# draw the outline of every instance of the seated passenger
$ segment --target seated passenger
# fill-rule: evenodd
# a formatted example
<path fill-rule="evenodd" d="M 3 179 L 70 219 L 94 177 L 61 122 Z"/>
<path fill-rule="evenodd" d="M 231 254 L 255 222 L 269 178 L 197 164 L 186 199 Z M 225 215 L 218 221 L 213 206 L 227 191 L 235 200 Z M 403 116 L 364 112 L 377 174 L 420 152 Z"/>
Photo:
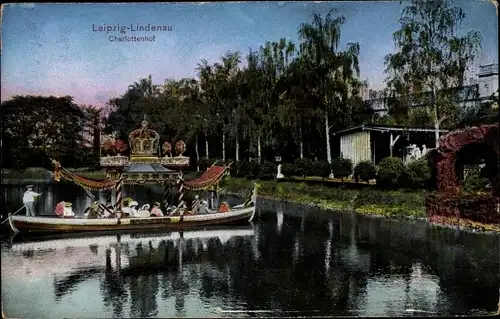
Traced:
<path fill-rule="evenodd" d="M 159 202 L 155 202 L 151 211 L 151 217 L 160 217 L 164 216 L 163 212 L 161 211 Z"/>
<path fill-rule="evenodd" d="M 114 213 L 112 213 L 114 210 L 114 208 L 112 204 L 108 202 L 106 205 L 107 210 L 104 210 L 103 215 L 100 216 L 100 218 L 114 218 Z"/>
<path fill-rule="evenodd" d="M 63 217 L 67 217 L 70 218 L 75 216 L 75 214 L 72 210 L 72 203 L 68 202 L 65 202 L 64 213 L 63 212 Z"/>
<path fill-rule="evenodd" d="M 210 212 L 208 208 L 208 202 L 206 200 L 202 200 L 200 204 L 199 211 L 198 209 L 199 214 L 209 214 Z"/>
<path fill-rule="evenodd" d="M 95 219 L 99 218 L 102 213 L 103 215 L 102 208 L 99 207 L 99 203 L 96 201 L 89 206 L 89 207 L 85 209 L 84 214 L 84 216 L 88 219 Z"/>
<path fill-rule="evenodd" d="M 65 203 L 63 200 L 56 205 L 55 211 L 55 215 L 61 217 L 63 217 L 65 208 Z"/>
<path fill-rule="evenodd" d="M 139 204 L 131 198 L 129 197 L 128 197 L 123 201 L 122 210 L 123 216 L 128 217 L 135 217 L 136 209 L 134 211 L 134 205 L 135 207 Z"/>
<path fill-rule="evenodd" d="M 191 210 L 193 213 L 194 214 L 198 214 L 201 203 L 198 195 L 195 195 L 195 199 L 193 201 L 191 205 Z"/>
<path fill-rule="evenodd" d="M 222 203 L 219 208 L 219 213 L 222 213 L 229 212 L 230 209 L 228 203 L 226 202 L 222 202 Z"/>
<path fill-rule="evenodd" d="M 150 213 L 149 208 L 150 210 L 150 205 L 148 204 L 144 204 L 137 213 L 138 216 L 136 217 L 150 217 Z"/>

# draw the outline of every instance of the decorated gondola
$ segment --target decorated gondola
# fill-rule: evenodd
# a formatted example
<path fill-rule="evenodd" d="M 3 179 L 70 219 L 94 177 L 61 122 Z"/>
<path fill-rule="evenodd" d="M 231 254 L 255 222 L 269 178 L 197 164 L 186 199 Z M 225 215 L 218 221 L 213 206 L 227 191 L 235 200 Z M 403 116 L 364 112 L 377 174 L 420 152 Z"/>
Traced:
<path fill-rule="evenodd" d="M 147 128 L 147 122 L 145 118 L 141 128 L 132 132 L 129 137 L 131 152 L 130 158 L 121 155 L 101 157 L 101 166 L 107 167 L 107 178 L 103 180 L 94 180 L 83 177 L 66 170 L 57 160 L 52 160 L 54 167 L 54 180 L 59 181 L 63 178 L 80 186 L 94 203 L 83 212 L 72 212 L 71 203 L 59 202 L 53 217 L 23 216 L 9 214 L 8 220 L 13 232 L 90 232 L 94 231 L 123 230 L 181 229 L 201 226 L 218 225 L 252 220 L 255 214 L 255 205 L 257 194 L 257 183 L 245 203 L 232 207 L 224 202 L 218 208 L 214 203 L 219 182 L 228 175 L 230 165 L 212 165 L 199 178 L 185 181 L 181 172 L 166 167 L 185 166 L 189 158 L 181 156 L 185 148 L 183 141 L 176 142 L 177 156 L 172 157 L 169 148 L 163 158 L 159 157 L 159 134 Z M 124 184 L 161 184 L 165 185 L 164 214 L 159 203 L 154 203 L 151 212 L 148 204 L 137 210 L 133 205 L 138 203 L 129 198 L 122 200 L 122 189 Z M 210 202 L 199 199 L 197 195 L 192 203 L 185 202 L 184 197 L 190 190 L 201 191 L 209 191 L 212 196 Z M 106 204 L 95 200 L 91 190 L 108 191 L 110 199 Z"/>

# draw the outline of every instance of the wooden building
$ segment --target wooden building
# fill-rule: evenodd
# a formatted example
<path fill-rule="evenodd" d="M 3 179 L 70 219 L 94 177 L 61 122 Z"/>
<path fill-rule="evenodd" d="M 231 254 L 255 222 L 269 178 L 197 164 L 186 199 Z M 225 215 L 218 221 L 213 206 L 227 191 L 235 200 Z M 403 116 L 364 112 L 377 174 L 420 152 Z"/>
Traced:
<path fill-rule="evenodd" d="M 383 158 L 391 156 L 398 157 L 404 159 L 408 154 L 408 147 L 413 144 L 422 149 L 423 144 L 428 149 L 435 148 L 435 130 L 431 128 L 416 128 L 400 126 L 380 125 L 361 125 L 333 133 L 338 139 L 340 144 L 340 154 L 345 158 L 351 159 L 354 165 L 362 161 L 370 161 L 377 163 Z M 440 134 L 446 133 L 446 130 L 440 130 Z"/>

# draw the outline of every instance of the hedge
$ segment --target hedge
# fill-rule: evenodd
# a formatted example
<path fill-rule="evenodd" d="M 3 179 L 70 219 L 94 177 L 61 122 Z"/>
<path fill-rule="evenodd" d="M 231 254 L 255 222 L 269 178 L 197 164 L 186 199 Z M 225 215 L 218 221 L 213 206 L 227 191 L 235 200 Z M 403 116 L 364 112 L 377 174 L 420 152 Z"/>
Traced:
<path fill-rule="evenodd" d="M 296 176 L 304 178 L 310 176 L 326 178 L 333 172 L 335 178 L 344 179 L 352 174 L 355 181 L 369 181 L 373 179 L 377 179 L 377 187 L 389 189 L 408 188 L 417 189 L 430 188 L 431 180 L 431 169 L 426 159 L 417 160 L 405 165 L 403 163 L 401 159 L 394 157 L 389 157 L 382 159 L 378 166 L 369 161 L 363 161 L 358 163 L 354 168 L 351 159 L 341 158 L 334 158 L 331 165 L 325 161 L 313 161 L 309 159 L 303 158 L 296 159 L 293 163 L 283 163 L 281 167 L 281 172 L 287 179 Z M 230 169 L 231 176 L 250 179 L 272 180 L 276 178 L 277 172 L 277 164 L 269 161 L 264 161 L 260 166 L 257 162 L 242 161 L 233 163 Z M 215 159 L 205 159 L 200 160 L 200 169 L 204 170 L 215 162 Z M 484 184 L 484 180 L 476 181 L 471 180 L 466 188 L 477 188 L 476 184 Z"/>

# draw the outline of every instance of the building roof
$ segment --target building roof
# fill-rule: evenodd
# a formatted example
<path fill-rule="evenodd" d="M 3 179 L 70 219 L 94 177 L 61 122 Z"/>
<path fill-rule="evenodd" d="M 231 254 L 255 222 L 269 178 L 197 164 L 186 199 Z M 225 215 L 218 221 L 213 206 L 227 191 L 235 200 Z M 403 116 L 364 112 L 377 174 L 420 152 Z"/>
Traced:
<path fill-rule="evenodd" d="M 146 164 L 140 163 L 133 163 L 131 164 L 125 168 L 124 173 L 166 173 L 170 172 L 174 173 L 175 171 L 168 169 L 157 163 Z"/>
<path fill-rule="evenodd" d="M 344 135 L 359 131 L 367 131 L 390 132 L 397 131 L 418 132 L 426 132 L 428 133 L 436 131 L 434 128 L 415 128 L 403 126 L 389 125 L 360 125 L 343 130 L 333 133 L 333 135 Z M 441 132 L 448 132 L 448 130 L 438 130 Z"/>

